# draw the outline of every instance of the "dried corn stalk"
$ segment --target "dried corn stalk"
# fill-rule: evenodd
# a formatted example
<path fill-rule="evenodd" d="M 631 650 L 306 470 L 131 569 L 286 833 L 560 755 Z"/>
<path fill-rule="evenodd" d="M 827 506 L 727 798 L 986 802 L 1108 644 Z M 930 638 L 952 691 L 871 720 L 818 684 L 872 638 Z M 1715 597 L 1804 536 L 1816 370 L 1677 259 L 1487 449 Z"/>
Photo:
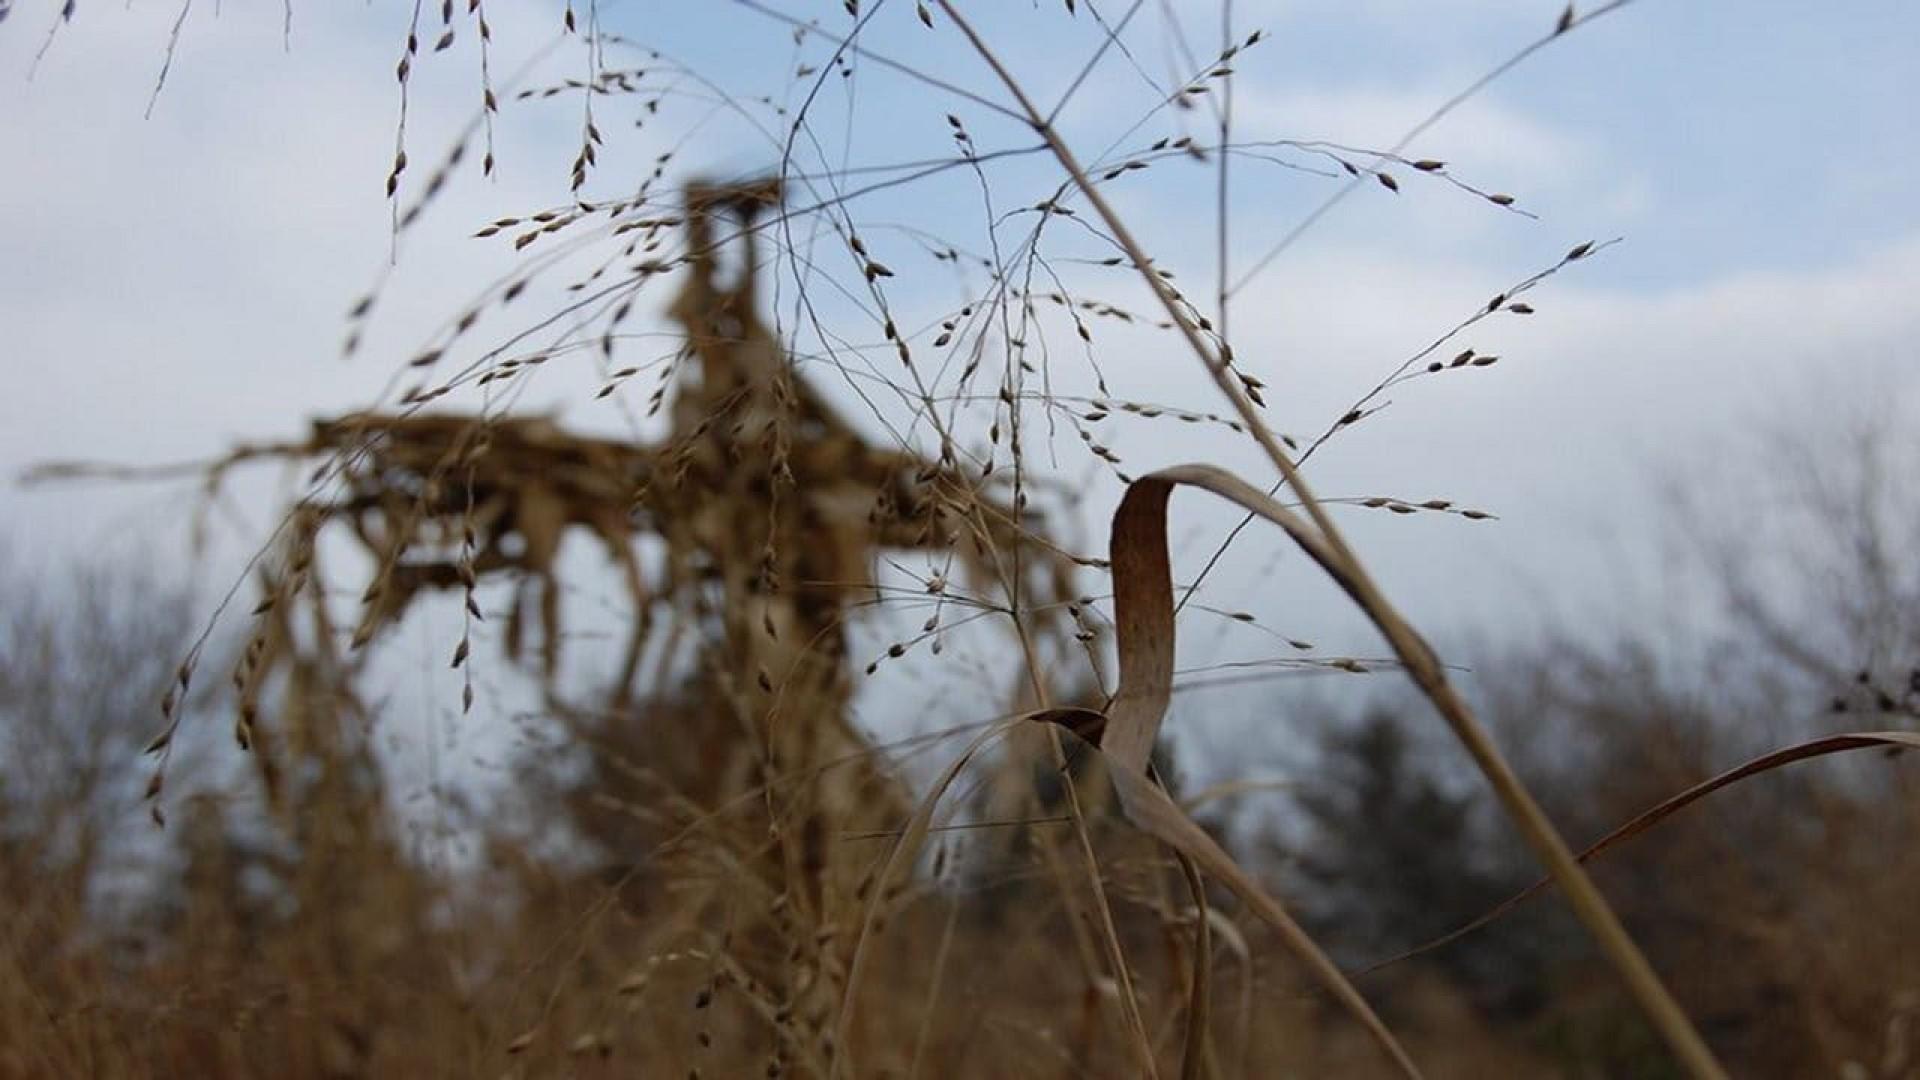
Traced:
<path fill-rule="evenodd" d="M 950 555 L 975 594 L 939 579 L 943 602 L 1034 609 L 1067 598 L 1074 561 L 1038 538 L 1036 519 L 954 464 L 870 443 L 801 378 L 755 309 L 756 216 L 780 195 L 775 183 L 693 188 L 686 195 L 687 279 L 672 307 L 697 379 L 677 387 L 667 439 L 652 447 L 573 434 L 547 418 L 417 412 L 354 414 L 316 422 L 303 442 L 242 446 L 204 471 L 210 493 L 234 465 L 263 458 L 316 462 L 315 491 L 290 513 L 255 610 L 255 631 L 233 676 L 242 703 L 239 736 L 257 755 L 269 791 L 280 791 L 284 757 L 315 739 L 315 731 L 261 731 L 256 719 L 271 684 L 297 694 L 305 671 L 333 672 L 328 685 L 348 686 L 366 647 L 399 623 L 423 592 L 463 592 L 469 623 L 452 655 L 456 668 L 470 663 L 480 587 L 489 580 L 513 583 L 503 640 L 516 661 L 537 629 L 536 672 L 558 712 L 617 724 L 666 717 L 685 729 L 647 731 L 644 769 L 671 791 L 671 802 L 729 850 L 786 923 L 776 932 L 796 943 L 781 971 L 759 973 L 801 1007 L 800 1022 L 821 1033 L 837 996 L 852 928 L 831 925 L 832 912 L 856 910 L 873 849 L 839 842 L 841 834 L 893 830 L 913 806 L 867 737 L 851 724 L 846 622 L 855 603 L 876 596 L 873 567 L 883 549 Z M 614 681 L 585 702 L 561 685 L 564 624 L 558 556 L 568 535 L 592 536 L 619 570 L 631 616 Z M 375 565 L 350 631 L 334 624 L 315 553 L 321 534 L 349 534 Z M 651 710 L 635 702 L 649 649 L 669 661 L 687 636 L 699 642 L 698 708 Z M 723 224 L 744 249 L 739 274 L 724 283 L 718 261 Z M 647 535 L 664 542 L 664 557 L 651 573 L 636 550 Z M 296 611 L 306 608 L 312 631 L 295 632 Z M 305 716 L 296 702 L 280 727 Z"/>

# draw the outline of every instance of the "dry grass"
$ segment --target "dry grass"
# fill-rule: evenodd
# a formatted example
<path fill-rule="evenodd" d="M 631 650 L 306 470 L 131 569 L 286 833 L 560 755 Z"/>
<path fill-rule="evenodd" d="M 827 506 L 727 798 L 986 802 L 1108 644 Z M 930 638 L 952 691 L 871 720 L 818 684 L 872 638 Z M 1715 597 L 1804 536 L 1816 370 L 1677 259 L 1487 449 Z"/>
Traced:
<path fill-rule="evenodd" d="M 1690 728 L 1700 767 L 1623 802 L 1591 771 L 1536 752 L 1515 769 L 1435 652 L 1394 606 L 1338 525 L 1332 506 L 1489 519 L 1448 499 L 1316 496 L 1301 465 L 1378 410 L 1388 389 L 1495 364 L 1460 339 L 1490 319 L 1535 314 L 1533 291 L 1608 245 L 1581 242 L 1398 362 L 1303 445 L 1274 428 L 1257 364 L 1232 349 L 1231 169 L 1251 151 L 1334 182 L 1326 203 L 1427 181 L 1510 214 L 1522 204 L 1404 152 L 1410 140 L 1494 77 L 1621 3 L 1575 11 L 1387 149 L 1244 137 L 1233 124 L 1233 72 L 1263 41 L 1224 22 L 1221 47 L 1171 84 L 1114 148 L 1087 158 L 1058 119 L 1083 80 L 1048 109 L 953 3 L 915 6 L 915 20 L 980 59 L 1001 86 L 972 91 L 893 59 L 874 40 L 883 6 L 847 2 L 847 34 L 796 22 L 796 100 L 770 109 L 604 28 L 596 2 L 563 14 L 585 72 L 513 100 L 579 97 L 581 133 L 563 205 L 493 220 L 477 237 L 508 239 L 515 268 L 401 364 L 389 396 L 294 443 L 250 446 L 192 471 L 214 494 L 229 470 L 265 458 L 301 463 L 303 492 L 248 567 L 256 603 L 238 616 L 239 584 L 198 632 L 133 597 L 114 602 L 183 647 L 177 667 L 123 626 L 99 643 L 65 636 L 104 620 L 21 603 L 1 674 L 11 744 L 27 746 L 76 708 L 89 726 L 0 771 L 0 865 L 10 883 L 0 986 L 0 1075 L 153 1075 L 1455 1075 L 1597 1069 L 1711 1077 L 1798 1065 L 1887 1078 L 1914 1075 L 1915 991 L 1885 962 L 1912 872 L 1874 872 L 1889 848 L 1864 822 L 1915 813 L 1908 782 L 1806 784 L 1794 801 L 1840 835 L 1776 858 L 1822 857 L 1824 906 L 1696 856 L 1693 901 L 1663 882 L 1603 896 L 1584 864 L 1724 788 L 1818 756 L 1908 747 L 1920 684 L 1869 670 L 1854 688 L 1876 723 L 1734 765 L 1719 716 Z M 1391 659 L 1324 658 L 1282 634 L 1288 665 L 1405 674 L 1539 867 L 1577 922 L 1519 970 L 1449 966 L 1482 924 L 1437 941 L 1399 940 L 1385 979 L 1347 959 L 1339 910 L 1294 911 L 1286 868 L 1223 843 L 1231 819 L 1199 821 L 1157 757 L 1188 603 L 1239 528 L 1177 594 L 1168 537 L 1172 491 L 1198 487 L 1275 526 L 1377 629 Z M 475 669 L 501 660 L 536 690 L 564 749 L 498 801 L 469 805 L 440 792 L 436 827 L 479 842 L 469 866 L 436 866 L 405 830 L 375 736 L 409 722 L 368 699 L 369 660 L 434 593 L 457 595 L 461 715 L 486 691 Z M 949 99 L 950 158 L 863 170 L 834 163 L 815 110 L 860 64 Z M 778 153 L 776 176 L 722 182 L 683 175 L 663 152 L 636 187 L 604 183 L 599 160 L 615 119 L 653 125 L 690 100 L 738 115 Z M 1144 247 L 1107 192 L 1143 172 L 1191 159 L 1216 181 L 1214 296 L 1197 299 Z M 886 742 L 855 718 L 858 675 L 964 638 L 988 661 L 961 727 Z M 451 2 L 431 49 L 417 8 L 398 70 L 402 115 L 387 184 L 397 234 L 421 220 L 479 140 L 494 171 L 491 32 L 475 0 L 482 101 L 474 123 L 422 185 L 410 184 L 406 106 L 413 69 L 460 38 Z M 1225 404 L 1134 401 L 1111 391 L 1094 327 L 1188 353 Z M 1742 998 L 1758 977 L 1722 978 L 1673 922 L 1684 914 L 1747 935 L 1737 953 L 1811 1001 L 1793 1039 L 1748 1039 L 1782 1012 Z M 1212 464 L 1132 469 L 1154 442 L 1121 422 L 1210 426 L 1255 448 L 1277 477 L 1266 491 Z M 942 236 L 956 222 L 872 220 L 860 199 L 951 174 L 975 180 L 985 216 L 971 246 Z M 583 692 L 563 598 L 572 577 L 618 580 L 620 635 L 609 678 Z M 587 435 L 515 408 L 554 369 L 587 367 L 632 436 Z M 1123 491 L 1103 556 L 1074 553 L 1052 525 L 1074 512 L 1060 446 Z M 1489 903 L 1522 863 L 1474 880 L 1462 810 L 1453 833 L 1405 848 Z M 864 662 L 851 629 L 870 608 L 926 620 Z M 105 673 L 162 705 L 157 737 L 120 701 L 75 701 Z M 915 273 L 945 264 L 963 273 L 964 302 L 930 317 Z M 1362 868 L 1375 833 L 1315 853 L 1324 882 Z M 1118 25 L 1094 11 L 1087 74 L 1119 52 L 1137 4 Z M 222 716 L 253 770 L 224 776 L 204 733 Z M 670 348 L 648 357 L 640 302 L 665 289 Z M 171 830 L 127 845 L 105 842 L 136 801 Z M 1489 976 L 1547 1000 L 1524 1014 L 1475 995 Z M 360 349 L 383 298 L 378 289 L 351 309 L 347 351 Z M 1038 140 L 983 149 L 973 131 L 984 117 Z M 1573 807 L 1583 835 L 1628 822 L 1578 855 L 1560 837 Z M 1403 766 L 1376 742 L 1358 756 L 1363 778 Z M 155 761 L 142 793 L 125 785 L 139 743 Z M 599 569 L 562 554 L 576 535 L 605 552 Z M 1546 808 L 1522 778 L 1559 769 Z M 1151 317 L 1082 288 L 1126 288 Z M 1249 276 L 1292 245 L 1298 229 L 1276 236 Z M 937 778 L 916 792 L 907 767 L 930 758 Z M 872 414 L 851 420 L 821 378 Z M 115 871 L 136 862 L 145 880 L 112 888 Z M 485 344 L 476 328 L 521 319 Z M 741 17 L 790 18 L 746 1 Z M 1526 896 L 1489 912 L 1501 928 Z"/>

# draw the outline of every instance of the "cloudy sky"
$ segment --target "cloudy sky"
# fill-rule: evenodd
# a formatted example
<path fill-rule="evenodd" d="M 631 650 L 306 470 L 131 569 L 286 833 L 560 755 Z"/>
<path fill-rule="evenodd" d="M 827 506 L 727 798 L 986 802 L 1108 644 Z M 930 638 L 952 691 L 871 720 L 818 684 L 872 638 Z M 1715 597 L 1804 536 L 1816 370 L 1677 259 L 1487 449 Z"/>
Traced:
<path fill-rule="evenodd" d="M 1231 332 L 1242 367 L 1264 380 L 1275 427 L 1313 437 L 1403 360 L 1579 242 L 1621 240 L 1530 293 L 1535 315 L 1488 319 L 1456 342 L 1502 361 L 1395 388 L 1389 408 L 1334 439 L 1312 465 L 1321 495 L 1444 498 L 1499 514 L 1499 521 L 1344 511 L 1360 551 L 1413 617 L 1441 634 L 1531 627 L 1547 616 L 1641 617 L 1676 585 L 1661 565 L 1667 485 L 1766 484 L 1741 435 L 1762 421 L 1815 428 L 1859 398 L 1911 383 L 1920 328 L 1920 210 L 1908 193 L 1920 161 L 1920 7 L 1892 0 L 1826 5 L 1641 0 L 1577 28 L 1450 113 L 1406 148 L 1481 191 L 1511 193 L 1522 215 L 1400 166 L 1398 194 L 1362 184 L 1259 273 L 1240 279 L 1343 182 L 1283 139 L 1385 149 L 1455 93 L 1552 28 L 1560 2 L 1237 2 L 1234 36 L 1263 35 L 1234 62 L 1234 141 L 1251 144 L 1230 171 Z M 400 98 L 393 72 L 415 7 L 391 0 L 354 4 L 86 3 L 52 34 L 61 0 L 15 0 L 0 43 L 0 474 L 53 458 L 158 463 L 209 457 L 239 441 L 295 437 L 309 417 L 380 402 L 396 369 L 523 262 L 504 241 L 469 238 L 491 218 L 564 205 L 584 117 L 578 92 L 520 102 L 514 92 L 581 76 L 591 62 L 553 0 L 489 0 L 497 175 L 479 175 L 480 138 L 420 223 L 395 241 L 383 185 L 395 151 Z M 628 194 L 668 150 L 674 178 L 769 169 L 802 103 L 810 122 L 792 157 L 816 195 L 899 174 L 858 169 L 953 155 L 945 116 L 961 117 L 980 151 L 1032 147 L 1034 132 L 995 110 L 1011 100 L 950 24 L 920 25 L 910 0 L 863 4 L 863 46 L 842 77 L 823 34 L 800 40 L 771 10 L 840 35 L 855 25 L 837 0 L 746 5 L 718 0 L 601 0 L 605 68 L 648 68 L 654 90 L 595 104 L 608 143 L 585 194 L 602 199 Z M 853 199 L 848 213 L 893 269 L 889 304 L 921 345 L 985 276 L 930 259 L 924 234 L 974 253 L 1022 241 L 1034 218 L 1006 215 L 1050 195 L 1061 174 L 1029 153 L 935 176 Z M 1155 106 L 1220 45 L 1218 4 L 1147 2 L 1058 117 L 1085 158 L 1183 136 L 1214 140 L 1212 112 Z M 170 567 L 180 563 L 194 493 L 190 484 L 21 489 L 0 488 L 0 520 L 12 558 L 37 566 L 79 551 L 142 552 Z M 1364 655 L 1378 648 L 1274 536 L 1252 531 L 1232 548 L 1203 598 L 1277 632 Z M 1109 194 L 1162 265 L 1210 311 L 1215 288 L 1215 166 L 1174 157 L 1109 184 Z M 483 57 L 464 9 L 444 53 L 437 5 L 427 5 L 407 108 L 403 207 L 476 120 Z M 979 29 L 1040 102 L 1058 102 L 1127 2 L 983 5 Z M 907 402 L 860 403 L 878 333 L 856 269 L 814 230 L 815 289 L 846 354 L 808 372 L 877 434 L 911 424 Z M 1097 357 L 1117 398 L 1225 411 L 1174 338 L 1107 322 L 1094 326 Z M 587 429 L 649 435 L 635 416 L 651 383 L 596 401 L 603 374 L 587 360 L 549 366 L 520 402 Z M 1205 458 L 1271 481 L 1249 449 L 1216 428 L 1131 419 L 1101 429 L 1132 470 Z M 213 518 L 224 544 L 194 572 L 224 586 L 294 483 L 268 467 L 237 480 L 233 505 Z M 1144 311 L 1150 301 L 1124 270 L 1090 265 L 1109 250 L 1088 231 L 1056 228 L 1045 249 L 1075 292 Z M 1054 443 L 1061 478 L 1086 495 L 1076 526 L 1091 548 L 1120 487 L 1063 427 Z M 1273 656 L 1274 638 L 1201 612 L 1184 647 L 1192 666 Z M 1177 574 L 1194 574 L 1234 517 L 1194 495 L 1176 505 Z M 1064 323 L 1047 330 L 1056 390 L 1089 393 L 1088 363 Z M 341 358 L 346 311 L 377 282 L 381 293 L 359 355 Z M 794 317 L 796 261 L 770 285 L 799 352 L 823 351 Z M 498 344 L 522 325 L 488 316 L 471 345 Z M 964 668 L 906 665 L 901 678 L 969 680 Z M 669 347 L 638 339 L 630 363 L 647 363 Z M 899 73 L 891 60 L 973 96 Z"/>

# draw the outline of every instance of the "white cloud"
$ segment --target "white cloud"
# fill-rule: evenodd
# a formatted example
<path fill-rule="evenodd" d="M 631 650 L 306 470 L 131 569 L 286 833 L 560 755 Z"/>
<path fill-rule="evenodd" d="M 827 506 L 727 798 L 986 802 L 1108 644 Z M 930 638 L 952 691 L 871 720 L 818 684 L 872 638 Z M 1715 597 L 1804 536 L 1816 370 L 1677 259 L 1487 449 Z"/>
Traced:
<path fill-rule="evenodd" d="M 0 401 L 0 469 L 9 477 L 39 459 L 92 458 L 149 463 L 218 454 L 237 440 L 293 437 L 311 414 L 361 407 L 375 399 L 396 365 L 513 261 L 464 234 L 490 217 L 564 201 L 566 145 L 578 129 L 543 130 L 531 108 L 508 109 L 500 124 L 499 179 L 482 182 L 476 144 L 459 176 L 405 245 L 393 286 L 375 316 L 366 357 L 341 361 L 346 311 L 382 272 L 390 247 L 382 182 L 393 153 L 398 95 L 392 68 L 406 24 L 367 16 L 327 19 L 297 7 L 291 52 L 282 56 L 278 7 L 238 10 L 213 25 L 189 20 L 169 81 L 149 120 L 142 117 L 172 14 L 153 8 L 87 11 L 60 35 L 0 129 L 0 196 L 8 257 L 0 262 L 0 314 L 9 387 Z M 410 166 L 403 194 L 415 194 L 479 104 L 478 64 L 471 33 L 444 54 L 423 53 L 408 125 Z M 88 511 L 107 501 L 98 491 L 76 500 L 52 493 L 21 494 L 8 486 L 0 501 L 48 544 L 119 518 Z M 525 5 L 494 11 L 496 79 L 512 69 L 547 35 Z M 23 78 L 38 40 L 0 34 L 0 77 Z M 46 513 L 53 504 L 75 507 L 73 515 Z"/>
<path fill-rule="evenodd" d="M 1391 390 L 1391 408 L 1335 439 L 1309 470 L 1322 496 L 1442 497 L 1502 514 L 1498 524 L 1345 510 L 1362 550 L 1415 617 L 1442 626 L 1525 622 L 1540 602 L 1617 618 L 1662 602 L 1658 553 L 1667 526 L 1662 484 L 1718 485 L 1765 462 L 1726 453 L 1733 435 L 1762 418 L 1778 423 L 1799 416 L 1810 429 L 1891 378 L 1914 378 L 1911 342 L 1920 337 L 1920 314 L 1904 297 L 1920 274 L 1920 235 L 1908 235 L 1851 264 L 1816 271 L 1751 273 L 1656 290 L 1620 290 L 1608 281 L 1634 278 L 1631 243 L 1577 265 L 1528 296 L 1538 314 L 1490 318 L 1436 354 L 1444 359 L 1469 346 L 1503 358 L 1491 368 L 1450 371 Z M 1349 252 L 1277 269 L 1240 297 L 1235 327 L 1240 363 L 1266 380 L 1276 425 L 1309 435 L 1319 432 L 1399 362 L 1525 273 L 1495 274 L 1484 266 L 1395 260 L 1380 252 Z M 1330 595 L 1292 596 L 1282 577 L 1258 586 L 1280 537 L 1248 534 L 1218 580 L 1222 597 L 1255 597 L 1292 622 L 1285 629 L 1311 637 L 1343 602 Z M 1191 360 L 1168 344 L 1110 360 L 1141 396 L 1203 403 L 1212 396 Z M 1135 445 L 1135 471 L 1208 455 L 1208 440 L 1177 430 Z M 1199 534 L 1182 565 L 1196 567 L 1235 515 L 1196 498 L 1179 519 Z M 1268 470 L 1245 454 L 1236 461 L 1255 480 L 1269 480 Z"/>
<path fill-rule="evenodd" d="M 1600 154 L 1593 142 L 1489 97 L 1471 102 L 1443 120 L 1408 148 L 1407 157 L 1429 156 L 1446 160 L 1457 172 L 1498 188 L 1566 183 L 1593 173 Z M 1236 120 L 1245 138 L 1278 137 L 1327 140 L 1368 149 L 1388 149 L 1451 95 L 1443 86 L 1419 90 L 1380 86 L 1331 89 L 1264 87 L 1255 84 L 1236 91 Z"/>

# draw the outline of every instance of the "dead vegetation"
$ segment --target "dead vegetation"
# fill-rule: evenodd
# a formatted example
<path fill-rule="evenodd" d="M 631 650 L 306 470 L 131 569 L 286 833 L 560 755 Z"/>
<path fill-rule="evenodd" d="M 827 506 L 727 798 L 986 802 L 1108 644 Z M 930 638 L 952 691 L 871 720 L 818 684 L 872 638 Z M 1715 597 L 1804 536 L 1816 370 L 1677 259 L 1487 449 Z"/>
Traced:
<path fill-rule="evenodd" d="M 125 941 L 100 932 L 102 857 L 91 843 L 20 844 L 68 807 L 116 800 L 103 767 L 43 802 L 9 800 L 8 874 L 55 873 L 58 890 L 13 896 L 0 1018 L 23 1037 L 0 1053 L 5 1074 L 200 1075 L 1262 1075 L 1290 1067 L 1326 1074 L 1579 1070 L 1587 1063 L 1708 1078 L 1770 1059 L 1910 1076 L 1911 990 L 1856 994 L 1783 1048 L 1729 1035 L 1718 984 L 1662 920 L 1690 907 L 1609 903 L 1585 864 L 1723 788 L 1817 756 L 1920 746 L 1904 723 L 1829 733 L 1643 794 L 1641 815 L 1577 853 L 1507 758 L 1432 647 L 1389 600 L 1328 507 L 1493 517 L 1447 499 L 1316 496 L 1300 466 L 1410 381 L 1496 363 L 1458 339 L 1493 317 L 1534 315 L 1533 289 L 1609 245 L 1581 242 L 1397 364 L 1305 445 L 1274 429 L 1257 367 L 1232 349 L 1226 182 L 1235 151 L 1286 152 L 1340 184 L 1327 202 L 1420 177 L 1516 214 L 1516 198 L 1461 181 L 1440 161 L 1316 142 L 1234 139 L 1232 69 L 1263 35 L 1227 33 L 1149 112 L 1206 111 L 1218 140 L 1169 135 L 1084 160 L 1064 130 L 956 5 L 915 8 L 998 78 L 992 97 L 914 70 L 814 24 L 795 24 L 795 43 L 825 50 L 806 101 L 865 61 L 1018 125 L 1038 143 L 984 151 L 961 116 L 945 113 L 952 159 L 883 169 L 911 181 L 952 169 L 980 180 L 991 257 L 905 226 L 933 263 L 978 262 L 987 275 L 957 308 L 911 327 L 897 271 L 854 209 L 853 169 L 800 170 L 808 107 L 778 106 L 780 173 L 734 183 L 679 178 L 666 151 L 633 193 L 590 198 L 609 112 L 624 104 L 646 125 L 686 86 L 761 125 L 748 104 L 657 52 L 630 70 L 608 57 L 645 51 L 569 5 L 564 29 L 584 42 L 587 73 L 517 100 L 579 95 L 583 130 L 564 205 L 487 224 L 526 260 L 404 365 L 415 383 L 378 408 L 317 422 L 300 442 L 246 446 L 195 472 L 210 493 L 238 466 L 281 459 L 308 470 L 301 494 L 252 564 L 253 611 L 207 627 L 153 683 L 164 717 L 142 803 L 177 836 L 152 885 L 128 893 Z M 1296 916 L 1283 870 L 1236 854 L 1155 757 L 1174 692 L 1180 616 L 1213 564 L 1180 589 L 1173 575 L 1169 498 L 1182 486 L 1208 492 L 1273 528 L 1377 630 L 1389 659 L 1321 658 L 1294 638 L 1284 663 L 1405 674 L 1422 709 L 1436 714 L 1530 858 L 1473 880 L 1464 801 L 1446 833 L 1405 847 L 1476 905 L 1545 870 L 1526 894 L 1556 890 L 1589 944 L 1555 946 L 1569 976 L 1526 967 L 1521 996 L 1571 1000 L 1569 1029 L 1486 1002 L 1472 983 L 1514 973 L 1414 962 L 1453 944 L 1392 917 L 1343 942 L 1338 911 Z M 471 866 L 434 868 L 405 834 L 375 745 L 397 723 L 363 693 L 371 657 L 440 593 L 459 598 L 460 714 L 472 712 L 493 637 L 579 760 L 526 781 L 516 822 L 438 791 L 437 829 L 479 840 Z M 855 680 L 976 620 L 1005 632 L 963 727 L 885 741 L 857 722 Z M 1110 184 L 1179 158 L 1219 170 L 1218 289 L 1211 305 L 1181 290 L 1108 198 Z M 599 365 L 600 397 L 632 404 L 642 371 L 659 371 L 637 409 L 666 426 L 658 440 L 587 435 L 511 408 L 519 389 L 583 355 Z M 1089 327 L 1105 319 L 1184 352 L 1227 407 L 1218 414 L 1115 397 Z M 1207 463 L 1132 472 L 1104 424 L 1116 417 L 1213 426 L 1249 442 L 1277 478 L 1267 490 Z M 623 610 L 610 676 L 586 691 L 569 654 L 569 538 L 597 543 Z M 1103 557 L 1074 554 L 1044 513 L 1058 434 L 1122 489 Z M 1081 263 L 1132 275 L 1149 315 L 1076 292 L 1042 246 L 1058 228 L 1108 253 Z M 202 719 L 226 714 L 255 776 L 171 791 Z M 408 185 L 405 123 L 387 182 L 397 232 L 413 227 L 464 159 L 472 129 L 417 192 Z M 862 609 L 910 600 L 928 613 L 919 630 L 863 664 L 849 628 Z M 986 170 L 1003 155 L 1051 162 L 1050 194 L 1002 213 Z M 482 349 L 472 331 L 539 283 L 561 290 L 560 311 Z M 672 281 L 670 352 L 629 364 L 637 299 Z M 891 395 L 906 423 L 855 423 L 806 368 Z M 1388 740 L 1362 744 L 1355 791 L 1397 795 L 1402 765 Z M 1392 998 L 1321 942 L 1401 950 Z M 1092 394 L 1056 393 L 1048 332 L 1084 354 Z M 1393 829 L 1379 806 L 1303 800 L 1330 827 L 1350 815 Z M 1322 897 L 1368 863 L 1337 849 L 1316 863 Z M 1499 72 L 1619 3 L 1567 15 Z M 1781 940 L 1835 914 L 1799 910 L 1755 931 Z M 938 750 L 936 779 L 915 791 L 899 761 Z M 353 306 L 347 351 L 360 349 L 381 294 Z M 1831 820 L 1911 806 L 1899 785 Z M 58 693 L 9 703 L 16 723 L 51 716 Z M 1844 894 L 1894 920 L 1889 890 L 1863 884 Z M 487 73 L 481 117 L 490 175 L 496 90 Z M 830 292 L 874 343 L 828 326 Z M 1878 720 L 1913 711 L 1868 679 Z M 112 705 L 97 717 L 130 752 L 127 711 Z M 397 74 L 405 95 L 419 49 L 419 11 Z M 799 288 L 789 313 L 763 292 L 768 276 Z M 1089 74 L 1121 36 L 1103 17 Z M 38 615 L 16 637 L 57 635 L 58 618 Z M 1779 965 L 1811 962 L 1797 943 L 1771 954 Z M 225 668 L 225 689 L 205 688 L 202 668 Z M 1104 677 L 1110 628 L 1118 682 Z"/>

